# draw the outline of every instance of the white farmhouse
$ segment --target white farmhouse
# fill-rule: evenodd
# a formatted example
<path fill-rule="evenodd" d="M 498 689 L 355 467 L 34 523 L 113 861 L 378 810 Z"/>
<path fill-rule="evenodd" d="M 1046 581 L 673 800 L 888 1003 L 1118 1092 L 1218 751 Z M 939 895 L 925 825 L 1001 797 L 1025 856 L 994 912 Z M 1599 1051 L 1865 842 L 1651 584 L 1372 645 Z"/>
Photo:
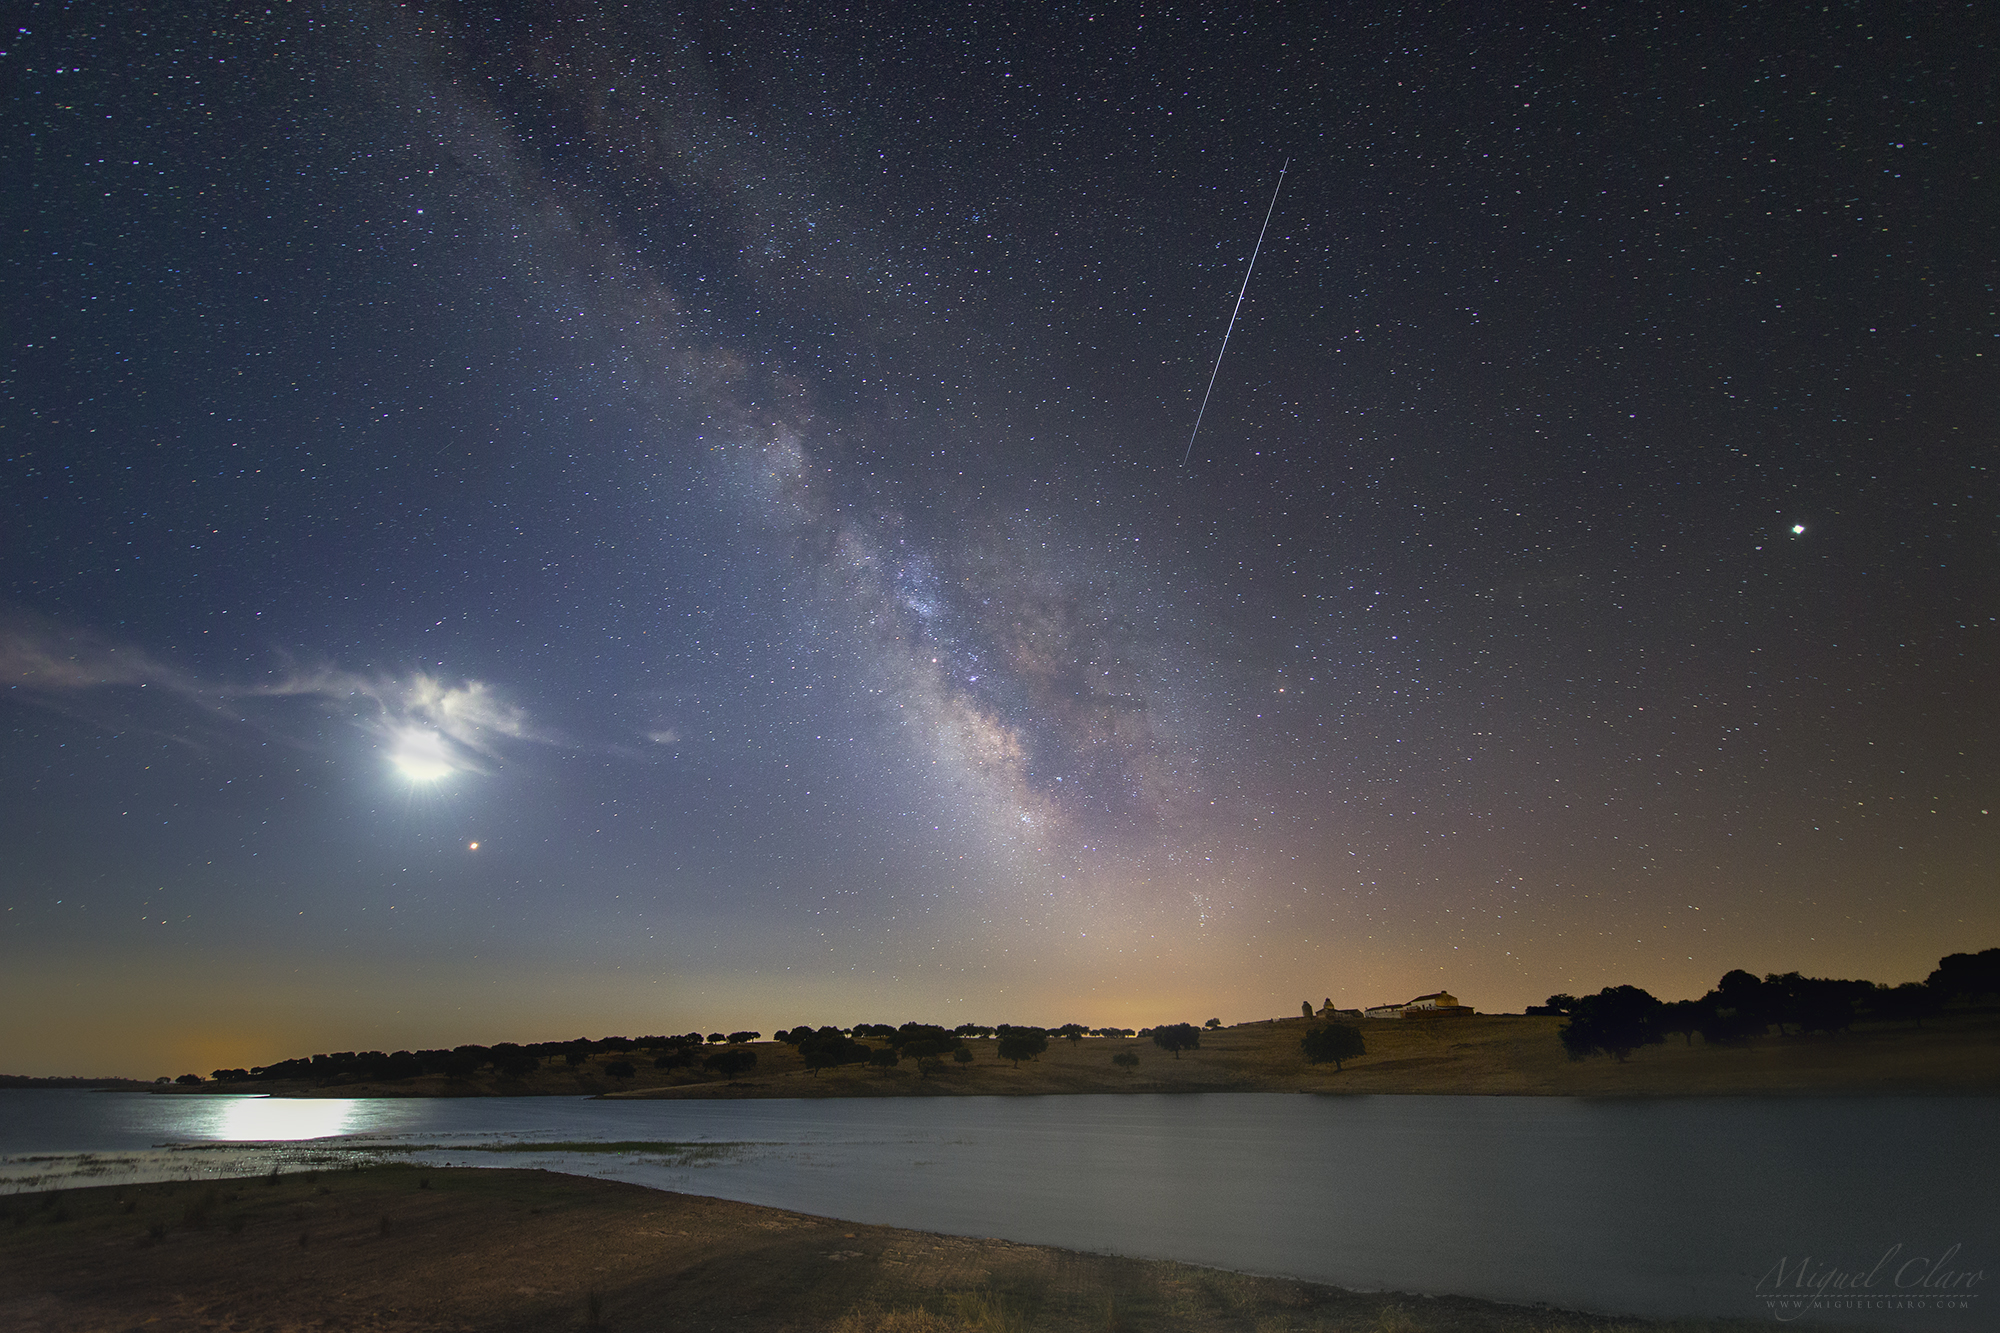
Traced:
<path fill-rule="evenodd" d="M 1440 991 L 1420 996 L 1406 1003 L 1370 1007 L 1363 1012 L 1363 1016 L 1369 1018 L 1394 1018 L 1444 1016 L 1452 1017 L 1471 1016 L 1475 1010 L 1462 1004 L 1448 992 Z"/>

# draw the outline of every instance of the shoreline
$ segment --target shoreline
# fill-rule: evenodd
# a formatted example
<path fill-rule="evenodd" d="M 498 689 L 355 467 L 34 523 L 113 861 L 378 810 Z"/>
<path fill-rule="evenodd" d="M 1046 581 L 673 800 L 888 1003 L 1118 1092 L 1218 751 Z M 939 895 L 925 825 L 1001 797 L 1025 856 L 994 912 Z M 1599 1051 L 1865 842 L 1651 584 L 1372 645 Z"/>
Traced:
<path fill-rule="evenodd" d="M 0 1323 L 47 1329 L 147 1326 L 165 1330 L 243 1326 L 282 1330 L 361 1326 L 385 1332 L 470 1326 L 485 1329 L 749 1327 L 867 1333 L 945 1333 L 974 1328 L 1141 1328 L 1177 1333 L 1227 1329 L 1380 1330 L 1384 1333 L 1481 1330 L 1497 1333 L 1727 1332 L 1769 1325 L 1751 1318 L 1661 1321 L 1459 1297 L 1372 1292 L 1186 1264 L 870 1225 L 548 1171 L 393 1164 L 221 1180 L 92 1186 L 0 1200 Z"/>

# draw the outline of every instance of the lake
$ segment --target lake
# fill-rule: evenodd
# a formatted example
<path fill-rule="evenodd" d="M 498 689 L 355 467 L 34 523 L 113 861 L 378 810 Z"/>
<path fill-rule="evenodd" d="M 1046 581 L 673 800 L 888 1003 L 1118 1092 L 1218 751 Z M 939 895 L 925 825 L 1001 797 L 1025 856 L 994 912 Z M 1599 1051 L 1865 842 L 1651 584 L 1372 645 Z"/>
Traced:
<path fill-rule="evenodd" d="M 700 1102 L 555 1099 L 315 1100 L 0 1090 L 0 1188 L 270 1170 L 273 1163 L 382 1153 L 441 1164 L 534 1165 L 864 1222 L 1188 1262 L 1363 1288 L 1452 1294 L 1662 1317 L 1787 1315 L 1783 1302 L 1823 1296 L 1808 1318 L 1890 1328 L 1956 1330 L 1990 1326 L 1985 1272 L 1999 1273 L 2000 1098 L 1593 1099 L 1249 1094 Z M 700 1154 L 494 1154 L 475 1150 L 495 1142 L 682 1141 L 719 1146 Z M 251 1141 L 282 1145 L 230 1153 L 193 1147 Z"/>

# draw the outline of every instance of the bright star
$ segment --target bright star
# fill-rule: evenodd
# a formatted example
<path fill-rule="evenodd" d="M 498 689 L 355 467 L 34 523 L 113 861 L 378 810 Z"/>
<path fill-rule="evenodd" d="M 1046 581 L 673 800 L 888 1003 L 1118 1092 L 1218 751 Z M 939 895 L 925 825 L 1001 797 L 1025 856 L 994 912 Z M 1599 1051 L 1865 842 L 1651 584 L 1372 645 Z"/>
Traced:
<path fill-rule="evenodd" d="M 1806 529 L 1803 524 L 1794 524 L 1791 528 L 1791 533 L 1795 536 L 1803 534 Z"/>

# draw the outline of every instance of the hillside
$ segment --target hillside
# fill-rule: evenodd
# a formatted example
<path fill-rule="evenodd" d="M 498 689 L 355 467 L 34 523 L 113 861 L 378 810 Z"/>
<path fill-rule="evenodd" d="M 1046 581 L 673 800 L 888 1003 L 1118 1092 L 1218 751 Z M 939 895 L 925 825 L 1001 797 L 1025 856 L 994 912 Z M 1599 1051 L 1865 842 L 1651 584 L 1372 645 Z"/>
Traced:
<path fill-rule="evenodd" d="M 1679 1039 L 1641 1049 L 1622 1065 L 1605 1058 L 1571 1062 L 1556 1037 L 1561 1018 L 1499 1015 L 1452 1019 L 1362 1021 L 1368 1051 L 1342 1069 L 1305 1063 L 1298 1041 L 1311 1024 L 1300 1018 L 1251 1023 L 1204 1033 L 1201 1047 L 1176 1059 L 1144 1039 L 1051 1040 L 1045 1055 L 1017 1067 L 999 1059 L 993 1040 L 973 1040 L 971 1064 L 944 1062 L 927 1078 L 909 1060 L 889 1070 L 858 1065 L 808 1072 L 793 1047 L 773 1041 L 753 1042 L 756 1068 L 731 1081 L 696 1067 L 660 1070 L 645 1052 L 592 1056 L 575 1067 L 553 1058 L 522 1077 L 502 1078 L 489 1069 L 467 1077 L 432 1075 L 390 1082 L 210 1084 L 189 1093 L 254 1090 L 294 1096 L 554 1096 L 764 1098 L 1252 1091 L 1399 1094 L 1561 1095 L 1736 1095 L 1916 1092 L 2000 1092 L 2000 1013 L 1954 1009 L 1923 1025 L 1866 1023 L 1841 1036 L 1768 1036 L 1722 1047 Z M 1137 1054 L 1140 1064 L 1128 1074 L 1110 1061 L 1121 1050 Z M 636 1070 L 630 1079 L 612 1077 L 605 1066 L 623 1060 Z"/>

